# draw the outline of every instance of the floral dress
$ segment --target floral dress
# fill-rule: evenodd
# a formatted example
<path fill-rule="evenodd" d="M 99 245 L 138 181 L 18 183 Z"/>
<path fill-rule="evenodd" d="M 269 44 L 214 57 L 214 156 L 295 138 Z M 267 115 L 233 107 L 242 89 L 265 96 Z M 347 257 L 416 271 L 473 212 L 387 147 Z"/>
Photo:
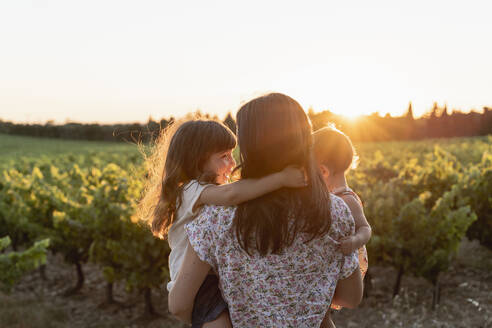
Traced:
<path fill-rule="evenodd" d="M 339 249 L 339 239 L 354 233 L 354 221 L 346 204 L 337 196 L 331 195 L 332 226 L 328 234 L 309 241 L 306 235 L 300 234 L 291 246 L 286 248 L 279 254 L 262 255 L 254 253 L 250 256 L 243 251 L 237 241 L 233 224 L 232 225 L 236 207 L 206 206 L 194 221 L 185 226 L 190 243 L 201 260 L 207 262 L 219 274 L 220 286 L 224 299 L 228 303 L 231 320 L 234 327 L 319 327 L 330 305 L 338 280 L 348 277 L 359 265 L 357 252 L 345 257 Z"/>

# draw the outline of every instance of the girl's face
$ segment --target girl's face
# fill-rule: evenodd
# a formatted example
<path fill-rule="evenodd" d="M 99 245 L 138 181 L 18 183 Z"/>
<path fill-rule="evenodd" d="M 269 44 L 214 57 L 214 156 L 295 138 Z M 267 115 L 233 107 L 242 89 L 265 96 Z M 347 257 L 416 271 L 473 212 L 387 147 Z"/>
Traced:
<path fill-rule="evenodd" d="M 229 177 L 236 164 L 232 154 L 232 149 L 229 150 L 212 154 L 205 163 L 203 168 L 205 172 L 211 172 L 217 174 L 216 183 L 221 184 L 227 183 L 229 181 Z"/>

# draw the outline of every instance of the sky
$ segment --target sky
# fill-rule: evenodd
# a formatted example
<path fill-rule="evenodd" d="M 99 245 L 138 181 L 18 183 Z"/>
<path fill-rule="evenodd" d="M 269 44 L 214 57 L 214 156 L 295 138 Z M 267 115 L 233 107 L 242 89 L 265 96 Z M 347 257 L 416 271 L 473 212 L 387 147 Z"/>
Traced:
<path fill-rule="evenodd" d="M 450 1 L 423 0 L 405 1 L 357 0 L 337 1 L 205 1 L 41 0 L 1 0 L 0 5 L 0 119 L 18 122 L 74 121 L 79 122 L 146 122 L 149 118 L 178 117 L 197 109 L 223 117 L 230 111 L 234 114 L 245 101 L 269 92 L 282 92 L 298 100 L 305 109 L 326 110 L 349 116 L 378 112 L 402 115 L 412 100 L 415 115 L 420 115 L 431 108 L 434 101 L 453 109 L 481 111 L 483 106 L 492 106 L 492 1 Z"/>

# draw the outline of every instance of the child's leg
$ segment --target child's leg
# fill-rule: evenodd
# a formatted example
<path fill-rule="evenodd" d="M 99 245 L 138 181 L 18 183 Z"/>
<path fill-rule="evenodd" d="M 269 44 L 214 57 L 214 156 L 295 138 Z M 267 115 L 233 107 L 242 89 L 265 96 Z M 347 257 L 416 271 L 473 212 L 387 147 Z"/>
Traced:
<path fill-rule="evenodd" d="M 192 314 L 192 328 L 200 328 L 204 327 L 209 328 L 214 327 L 212 328 L 232 327 L 232 326 L 227 309 L 227 304 L 222 297 L 218 284 L 220 279 L 215 275 L 209 274 L 204 281 L 199 290 L 195 298 Z"/>
<path fill-rule="evenodd" d="M 229 315 L 228 311 L 223 311 L 217 319 L 211 322 L 206 323 L 201 327 L 206 328 L 232 328 L 232 324 Z"/>
<path fill-rule="evenodd" d="M 329 309 L 326 314 L 324 318 L 320 327 L 321 328 L 336 328 L 331 318 L 331 316 L 330 309 Z"/>

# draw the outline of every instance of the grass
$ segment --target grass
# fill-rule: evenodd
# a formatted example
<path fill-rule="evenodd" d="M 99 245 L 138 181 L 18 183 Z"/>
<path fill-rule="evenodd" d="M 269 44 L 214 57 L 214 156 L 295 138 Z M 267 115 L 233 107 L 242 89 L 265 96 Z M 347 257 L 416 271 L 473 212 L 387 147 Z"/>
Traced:
<path fill-rule="evenodd" d="M 130 143 L 87 141 L 81 141 L 46 138 L 41 138 L 0 134 L 0 152 L 1 150 L 0 163 L 3 159 L 24 157 L 33 158 L 41 156 L 46 156 L 59 155 L 71 153 L 83 153 L 103 151 L 137 153 L 138 149 L 137 145 Z M 363 153 L 367 153 L 371 154 L 378 149 L 383 149 L 391 152 L 395 149 L 408 148 L 415 148 L 421 151 L 422 149 L 431 150 L 435 144 L 440 144 L 444 149 L 463 145 L 465 143 L 473 144 L 478 143 L 492 145 L 492 136 L 485 137 L 463 138 L 437 139 L 417 141 L 372 142 L 370 143 L 358 143 L 354 146 Z M 238 147 L 234 152 L 235 158 L 238 159 Z"/>
<path fill-rule="evenodd" d="M 0 294 L 0 304 L 3 304 L 0 308 L 1 328 L 35 328 L 42 327 L 49 328 L 68 327 L 70 317 L 66 310 L 48 304 L 43 300 L 31 298 L 21 298 L 10 295 Z"/>
<path fill-rule="evenodd" d="M 63 159 L 67 156 L 74 156 L 80 164 L 80 159 L 90 160 L 95 159 L 102 159 L 106 162 L 115 162 L 119 165 L 125 165 L 131 162 L 138 162 L 143 158 L 138 145 L 129 143 L 121 143 L 67 140 L 6 135 L 0 133 L 0 171 L 4 168 L 10 168 L 20 162 L 26 163 L 34 161 L 38 163 L 51 163 L 58 159 Z"/>
<path fill-rule="evenodd" d="M 46 138 L 39 138 L 23 136 L 17 136 L 0 134 L 0 140 L 1 158 L 10 157 L 34 157 L 42 155 L 57 155 L 71 153 L 84 153 L 92 151 L 130 152 L 134 152 L 138 151 L 136 144 L 123 143 L 84 141 L 67 140 Z"/>

